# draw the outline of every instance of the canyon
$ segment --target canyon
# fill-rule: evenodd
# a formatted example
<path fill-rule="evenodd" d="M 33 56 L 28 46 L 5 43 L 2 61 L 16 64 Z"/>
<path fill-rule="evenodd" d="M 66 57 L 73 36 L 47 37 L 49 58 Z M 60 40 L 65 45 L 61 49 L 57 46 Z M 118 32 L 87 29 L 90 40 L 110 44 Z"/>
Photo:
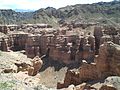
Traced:
<path fill-rule="evenodd" d="M 120 90 L 120 24 L 119 20 L 120 12 L 120 1 L 112 1 L 110 2 L 102 2 L 90 4 L 81 4 L 69 6 L 57 9 L 50 7 L 45 9 L 43 8 L 35 11 L 29 12 L 16 12 L 10 9 L 0 9 L 0 70 L 0 90 Z"/>

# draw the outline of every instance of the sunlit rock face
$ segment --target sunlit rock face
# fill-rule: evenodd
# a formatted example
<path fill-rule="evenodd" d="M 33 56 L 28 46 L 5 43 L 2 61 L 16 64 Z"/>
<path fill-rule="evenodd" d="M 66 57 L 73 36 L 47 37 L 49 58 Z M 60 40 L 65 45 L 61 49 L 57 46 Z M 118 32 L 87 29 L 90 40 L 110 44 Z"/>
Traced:
<path fill-rule="evenodd" d="M 66 87 L 72 84 L 76 85 L 86 81 L 92 80 L 93 81 L 107 78 L 108 76 L 115 75 L 120 76 L 120 66 L 119 68 L 120 60 L 120 56 L 119 58 L 120 52 L 120 46 L 111 42 L 107 42 L 103 44 L 100 47 L 99 54 L 95 59 L 95 63 L 88 64 L 87 62 L 83 62 L 83 63 L 80 67 L 78 72 L 72 71 L 68 71 L 66 74 L 64 81 L 64 83 L 60 84 L 59 82 L 58 84 L 58 88 L 61 87 Z M 101 90 L 103 89 L 103 87 L 105 88 L 113 88 L 108 86 L 104 86 L 101 88 Z M 112 89 L 114 90 L 114 88 Z M 72 73 L 74 74 L 71 74 Z"/>

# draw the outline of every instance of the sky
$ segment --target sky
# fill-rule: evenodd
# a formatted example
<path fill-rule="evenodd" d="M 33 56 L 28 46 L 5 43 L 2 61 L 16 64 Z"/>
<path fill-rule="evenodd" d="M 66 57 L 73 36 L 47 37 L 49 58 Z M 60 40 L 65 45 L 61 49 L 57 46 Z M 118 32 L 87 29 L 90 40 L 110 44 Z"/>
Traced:
<path fill-rule="evenodd" d="M 112 0 L 0 0 L 0 9 L 23 9 L 28 10 L 26 9 L 34 10 L 41 9 L 39 8 L 53 7 L 58 9 L 58 8 L 67 6 L 68 5 L 83 4 L 88 4 L 89 2 L 89 4 L 97 2 L 102 2 L 100 1 L 108 2 Z"/>

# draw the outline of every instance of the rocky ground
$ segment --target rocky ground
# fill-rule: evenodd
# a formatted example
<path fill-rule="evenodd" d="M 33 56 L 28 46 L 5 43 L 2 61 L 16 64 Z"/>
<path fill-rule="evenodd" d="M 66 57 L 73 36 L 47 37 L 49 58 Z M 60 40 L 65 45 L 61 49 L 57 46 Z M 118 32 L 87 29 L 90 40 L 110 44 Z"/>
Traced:
<path fill-rule="evenodd" d="M 59 70 L 60 71 L 55 71 L 54 67 L 50 67 L 45 70 L 46 71 L 40 72 L 40 78 L 41 76 L 40 83 L 45 85 L 46 85 L 46 86 L 51 88 L 56 87 L 58 81 L 63 81 L 65 74 L 63 73 L 66 73 L 67 69 L 66 67 Z"/>
<path fill-rule="evenodd" d="M 17 68 L 14 63 L 17 62 L 22 62 L 26 61 L 24 62 L 30 63 L 30 60 L 32 59 L 27 58 L 27 56 L 19 52 L 4 52 L 0 51 L 0 72 L 1 70 L 0 77 L 1 77 L 0 80 L 0 90 L 31 90 L 35 89 L 38 90 L 37 88 L 39 88 L 39 90 L 43 89 L 43 90 L 47 90 L 51 88 L 55 88 L 57 84 L 58 81 L 62 81 L 64 78 L 64 76 L 67 70 L 67 67 L 65 67 L 57 71 L 55 71 L 55 68 L 53 66 L 48 68 L 47 69 L 47 66 L 45 70 L 40 72 L 38 75 L 34 76 L 29 76 L 24 72 L 15 73 L 11 70 L 10 73 L 4 73 L 3 71 L 11 69 L 15 70 L 17 70 Z"/>
<path fill-rule="evenodd" d="M 70 67 L 71 66 L 66 67 L 65 68 L 63 64 L 59 64 L 59 66 L 57 62 L 55 62 L 51 63 L 50 60 L 46 61 L 44 58 L 44 62 L 48 62 L 50 63 L 48 64 L 44 64 L 44 65 L 41 70 L 40 73 L 35 76 L 28 76 L 26 73 L 28 72 L 21 72 L 15 73 L 11 71 L 10 73 L 5 73 L 2 71 L 9 69 L 17 70 L 16 69 L 18 68 L 13 64 L 16 62 L 22 62 L 26 61 L 29 64 L 31 59 L 27 58 L 26 55 L 23 54 L 19 52 L 4 52 L 0 51 L 0 72 L 1 70 L 0 77 L 0 90 L 56 90 L 57 84 L 60 80 L 62 83 L 65 76 L 65 74 Z M 90 82 L 89 84 L 93 86 L 91 87 L 96 87 L 97 90 L 103 85 L 105 85 L 112 86 L 117 88 L 117 90 L 120 90 L 120 77 L 116 76 L 110 76 L 104 80 L 96 82 Z M 86 85 L 86 83 L 84 83 L 80 85 Z M 67 90 L 70 90 L 68 87 Z M 65 87 L 64 90 L 66 90 Z M 56 67 L 55 65 L 56 63 Z M 76 87 L 78 87 L 77 85 Z"/>

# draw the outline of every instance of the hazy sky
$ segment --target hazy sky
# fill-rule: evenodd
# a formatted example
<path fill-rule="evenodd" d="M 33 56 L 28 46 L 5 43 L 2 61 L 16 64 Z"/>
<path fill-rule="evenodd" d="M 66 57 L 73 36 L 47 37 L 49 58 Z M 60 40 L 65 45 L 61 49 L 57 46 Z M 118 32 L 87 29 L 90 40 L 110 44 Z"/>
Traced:
<path fill-rule="evenodd" d="M 45 8 L 49 6 L 50 7 L 58 8 L 63 7 L 69 5 L 82 4 L 93 3 L 102 1 L 107 2 L 112 0 L 0 0 L 0 9 L 36 9 Z"/>

